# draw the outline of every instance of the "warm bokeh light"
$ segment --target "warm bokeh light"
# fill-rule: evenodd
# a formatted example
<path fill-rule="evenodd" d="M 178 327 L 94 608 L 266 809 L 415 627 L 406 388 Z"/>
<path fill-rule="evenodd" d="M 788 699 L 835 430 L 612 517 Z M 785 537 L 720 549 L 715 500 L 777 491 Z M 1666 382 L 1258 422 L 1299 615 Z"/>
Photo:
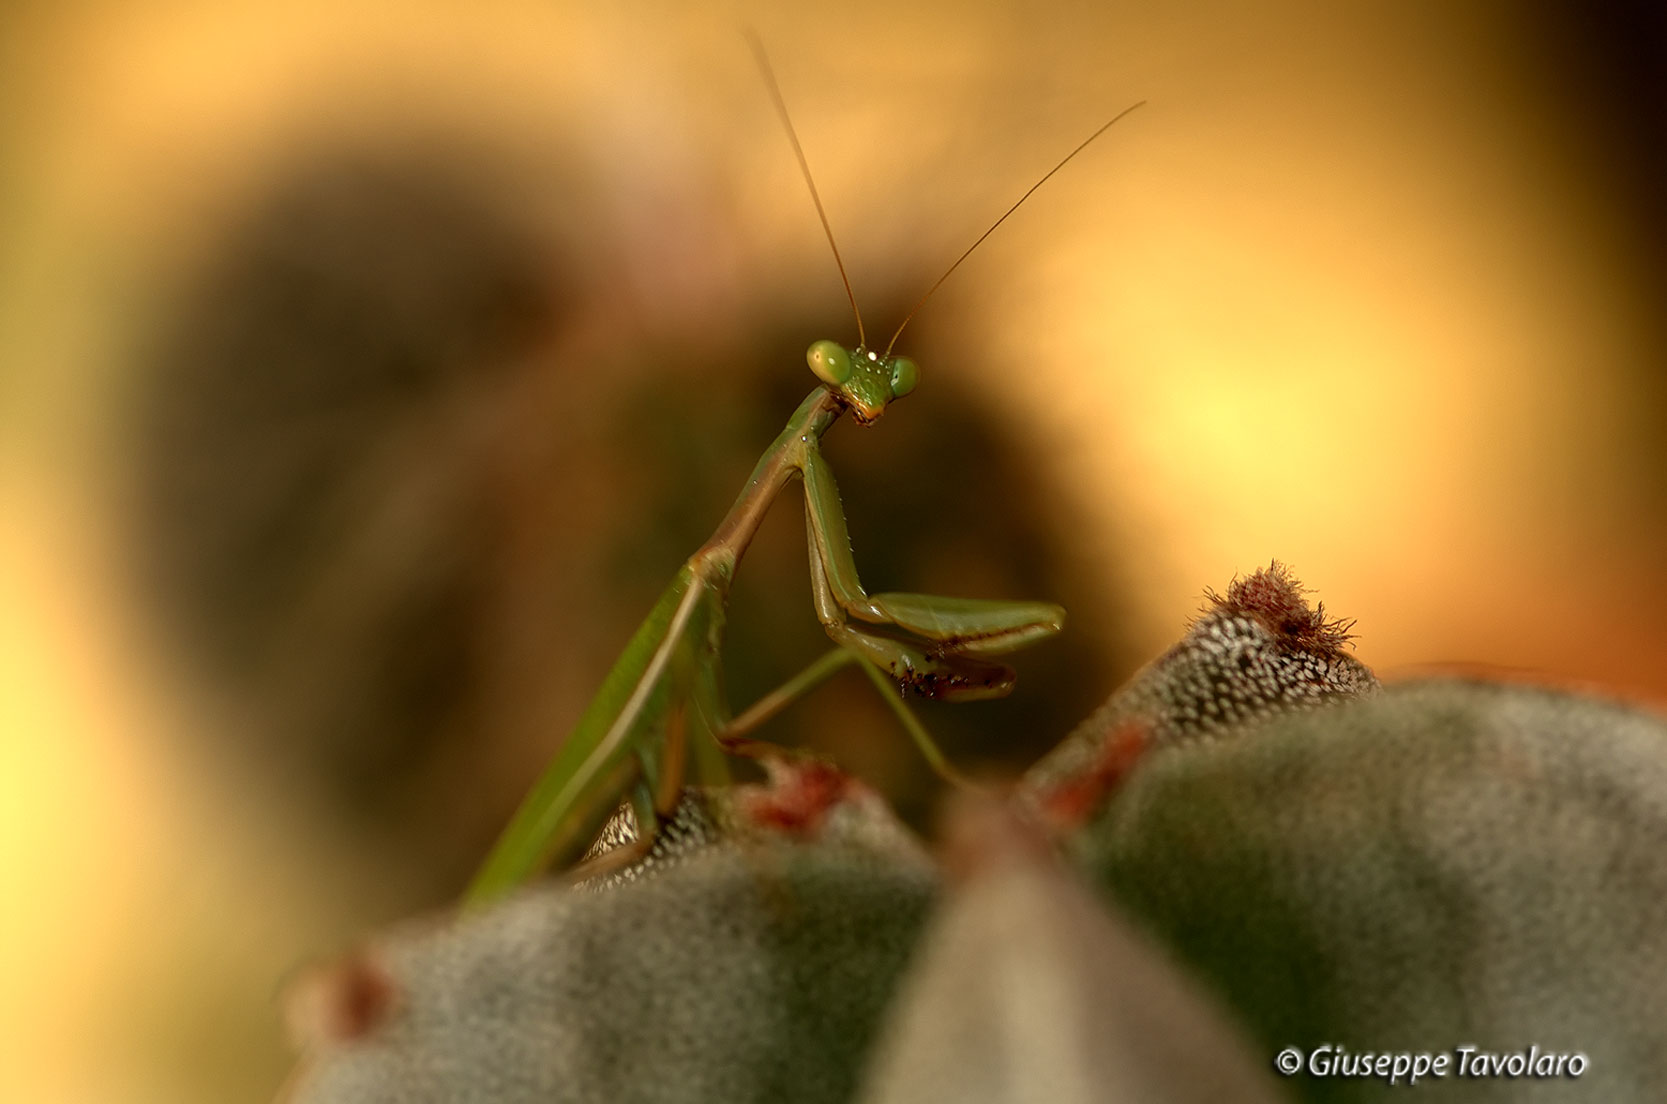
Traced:
<path fill-rule="evenodd" d="M 736 407 L 778 369 L 759 352 L 852 335 L 836 273 L 739 29 L 755 25 L 770 49 L 873 334 L 888 333 L 917 294 L 998 212 L 1095 125 L 1138 98 L 1149 101 L 1060 175 L 956 274 L 907 332 L 924 381 L 877 443 L 967 414 L 1024 469 L 986 509 L 995 532 L 1037 518 L 1043 573 L 1091 643 L 1053 692 L 1087 703 L 1177 637 L 1203 590 L 1278 556 L 1358 628 L 1360 656 L 1383 672 L 1444 660 L 1501 665 L 1660 700 L 1667 691 L 1667 327 L 1662 324 L 1661 100 L 1640 97 L 1624 17 L 1600 10 L 1535 23 L 1507 3 L 1312 5 L 862 5 L 834 20 L 821 8 L 506 1 L 466 6 L 408 2 L 350 5 L 69 4 L 18 15 L 4 49 L 0 403 L 0 870 L 0 1033 L 9 1041 L 0 1100 L 209 1102 L 270 1095 L 286 1068 L 275 993 L 296 963 L 438 899 L 503 801 L 545 754 L 537 736 L 566 726 L 644 603 L 607 604 L 593 578 L 633 595 L 674 564 L 635 529 L 664 466 L 699 470 L 701 493 L 664 492 L 709 527 L 762 438 Z M 153 400 L 144 367 L 219 325 L 213 277 L 241 226 L 342 149 L 382 166 L 430 165 L 473 250 L 473 196 L 502 223 L 466 261 L 526 275 L 518 316 L 481 347 L 503 363 L 446 399 L 433 433 L 387 434 L 400 499 L 374 484 L 340 500 L 373 540 L 345 546 L 345 587 L 273 614 L 275 651 L 319 652 L 245 702 L 176 652 L 132 566 L 146 559 L 131 412 Z M 416 836 L 345 821 L 298 762 L 241 746 L 248 731 L 353 693 L 377 621 L 351 604 L 456 536 L 459 561 L 486 565 L 457 616 L 480 631 L 472 696 L 446 734 L 491 732 L 494 752 L 443 740 L 387 805 Z M 977 454 L 865 474 L 854 429 L 831 441 L 864 564 L 890 556 L 883 517 L 939 495 L 931 480 L 992 481 Z M 961 547 L 925 565 L 899 553 L 893 584 L 979 592 L 1008 578 Z M 385 272 L 450 302 L 396 247 Z M 504 531 L 433 519 L 483 501 Z M 803 573 L 796 520 L 765 535 Z M 483 801 L 446 818 L 450 780 Z M 373 749 L 355 784 L 383 794 Z M 632 405 L 668 387 L 658 424 Z M 811 383 L 792 352 L 788 397 Z M 864 762 L 908 755 L 882 738 Z M 776 604 L 809 623 L 802 592 Z"/>

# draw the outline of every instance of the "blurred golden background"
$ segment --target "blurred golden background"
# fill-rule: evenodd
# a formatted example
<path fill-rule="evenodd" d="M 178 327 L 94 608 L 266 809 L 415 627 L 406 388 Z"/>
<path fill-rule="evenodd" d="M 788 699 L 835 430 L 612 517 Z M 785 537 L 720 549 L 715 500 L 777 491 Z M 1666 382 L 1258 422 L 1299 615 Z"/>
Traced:
<path fill-rule="evenodd" d="M 872 587 L 1063 600 L 1074 616 L 1064 640 L 1018 657 L 1022 684 L 1009 702 L 926 711 L 952 751 L 975 769 L 1017 771 L 1179 632 L 1203 591 L 1278 556 L 1358 628 L 1360 656 L 1383 673 L 1445 660 L 1508 666 L 1660 700 L 1667 661 L 1666 325 L 1660 308 L 1667 254 L 1667 33 L 1654 6 L 1615 4 L 1537 11 L 1506 3 L 881 5 L 300 3 L 15 6 L 0 51 L 0 496 L 0 857 L 1 1099 L 36 1102 L 265 1099 L 286 1069 L 277 994 L 290 971 L 371 927 L 446 902 L 679 561 L 706 536 L 810 380 L 802 349 L 819 336 L 855 340 L 838 277 L 740 28 L 756 27 L 771 51 L 872 333 L 888 333 L 944 266 L 1062 153 L 1131 101 L 1150 100 L 1045 187 L 932 299 L 901 344 L 923 366 L 923 385 L 879 427 L 830 434 L 863 576 Z M 739 706 L 817 654 L 796 497 L 779 509 L 742 570 L 727 658 Z M 862 692 L 827 690 L 790 718 L 789 737 L 823 743 L 918 816 L 927 798 L 913 754 Z"/>

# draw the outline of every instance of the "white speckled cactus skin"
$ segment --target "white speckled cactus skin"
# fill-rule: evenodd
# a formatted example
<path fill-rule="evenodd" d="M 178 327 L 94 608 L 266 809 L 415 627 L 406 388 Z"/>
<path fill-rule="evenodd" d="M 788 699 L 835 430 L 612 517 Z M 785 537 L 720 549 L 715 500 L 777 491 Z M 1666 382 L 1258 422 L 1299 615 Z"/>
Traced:
<path fill-rule="evenodd" d="M 815 830 L 787 834 L 726 824 L 642 878 L 589 893 L 539 887 L 477 914 L 414 925 L 372 940 L 320 986 L 323 1015 L 290 1092 L 303 1104 L 451 1101 L 816 1101 L 932 1099 L 923 1084 L 982 1101 L 1048 1099 L 1381 1099 L 1662 1101 L 1667 1088 L 1667 720 L 1620 704 L 1534 686 L 1444 678 L 1378 688 L 1368 669 L 1340 651 L 1342 627 L 1319 616 L 1278 619 L 1263 597 L 1284 593 L 1260 572 L 1194 624 L 1189 635 L 1042 763 L 1021 789 L 1025 809 L 1092 772 L 1115 732 L 1132 723 L 1150 737 L 1133 766 L 1079 807 L 1062 844 L 1082 883 L 1039 860 L 955 888 L 860 786 Z M 1579 1080 L 1431 1079 L 1412 1090 L 1369 1078 L 1273 1077 L 1274 1052 L 1331 1043 L 1356 1051 L 1557 1050 L 1584 1052 L 1590 1064 Z M 1175 1048 L 1140 1044 L 1139 1009 L 1161 1003 Z M 1027 983 L 1023 1001 L 1012 986 L 977 983 L 1019 969 Z M 920 992 L 957 994 L 923 1015 Z M 1080 1045 L 1085 1025 L 1104 1037 L 1104 1050 Z M 1209 1070 L 1186 1066 L 1189 1045 Z"/>
<path fill-rule="evenodd" d="M 1177 744 L 1231 734 L 1235 729 L 1273 714 L 1374 693 L 1379 684 L 1370 669 L 1347 652 L 1349 622 L 1325 620 L 1323 605 L 1307 606 L 1302 587 L 1281 564 L 1275 563 L 1242 579 L 1235 578 L 1223 596 L 1208 591 L 1209 604 L 1178 643 L 1146 667 L 1079 726 L 1031 771 L 1026 784 L 1034 790 L 1083 773 L 1100 754 L 1105 740 L 1127 724 L 1138 724 L 1152 745 Z"/>

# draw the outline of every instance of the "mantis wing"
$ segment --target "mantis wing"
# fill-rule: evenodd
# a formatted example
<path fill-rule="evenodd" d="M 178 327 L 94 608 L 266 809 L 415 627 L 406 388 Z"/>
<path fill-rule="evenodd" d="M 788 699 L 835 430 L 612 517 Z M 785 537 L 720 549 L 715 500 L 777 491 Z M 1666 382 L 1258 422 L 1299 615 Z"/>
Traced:
<path fill-rule="evenodd" d="M 500 896 L 549 865 L 565 865 L 579 856 L 639 778 L 656 774 L 651 736 L 673 705 L 684 701 L 699 682 L 703 699 L 717 692 L 712 680 L 700 673 L 714 663 L 723 624 L 723 602 L 720 592 L 685 564 L 642 623 L 561 748 L 501 836 L 466 893 L 466 902 L 476 905 Z"/>

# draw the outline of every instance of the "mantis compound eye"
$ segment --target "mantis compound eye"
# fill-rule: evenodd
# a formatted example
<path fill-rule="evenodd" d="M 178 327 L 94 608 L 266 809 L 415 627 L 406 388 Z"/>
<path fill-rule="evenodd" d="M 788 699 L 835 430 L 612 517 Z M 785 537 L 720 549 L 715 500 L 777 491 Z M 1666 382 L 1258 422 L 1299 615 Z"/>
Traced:
<path fill-rule="evenodd" d="M 919 372 L 918 365 L 910 358 L 900 356 L 893 358 L 892 367 L 891 389 L 894 398 L 905 396 L 914 389 L 918 381 Z"/>
<path fill-rule="evenodd" d="M 813 343 L 807 351 L 807 362 L 815 375 L 829 386 L 838 387 L 849 380 L 853 371 L 853 366 L 848 352 L 834 341 L 824 339 Z"/>

